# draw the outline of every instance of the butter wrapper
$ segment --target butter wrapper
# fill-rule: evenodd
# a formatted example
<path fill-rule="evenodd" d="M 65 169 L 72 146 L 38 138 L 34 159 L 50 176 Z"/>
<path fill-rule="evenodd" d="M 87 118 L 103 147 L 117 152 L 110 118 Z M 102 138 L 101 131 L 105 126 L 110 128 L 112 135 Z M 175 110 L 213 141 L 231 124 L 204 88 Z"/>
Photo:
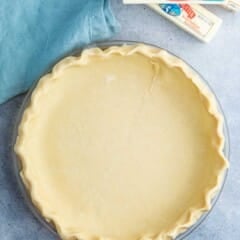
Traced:
<path fill-rule="evenodd" d="M 200 5 L 195 4 L 188 5 L 190 4 L 148 4 L 147 6 L 152 9 L 160 15 L 164 17 L 195 37 L 204 42 L 209 42 L 214 36 L 217 32 L 220 26 L 221 26 L 222 20 L 218 17 Z"/>
<path fill-rule="evenodd" d="M 171 3 L 176 4 L 176 3 L 180 4 L 180 3 L 197 4 L 226 4 L 228 0 L 123 0 L 123 3 L 126 4 L 154 4 L 159 3 L 157 4 Z"/>

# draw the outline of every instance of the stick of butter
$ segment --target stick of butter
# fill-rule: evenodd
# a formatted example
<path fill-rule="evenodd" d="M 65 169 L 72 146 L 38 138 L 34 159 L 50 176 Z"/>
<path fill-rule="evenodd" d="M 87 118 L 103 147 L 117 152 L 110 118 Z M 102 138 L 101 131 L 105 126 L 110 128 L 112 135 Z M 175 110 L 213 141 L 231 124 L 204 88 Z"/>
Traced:
<path fill-rule="evenodd" d="M 226 4 L 228 0 L 123 0 L 123 3 L 126 4 L 157 4 L 172 3 L 176 3 L 180 4 L 180 3 L 197 4 Z"/>
<path fill-rule="evenodd" d="M 183 4 L 148 4 L 146 5 L 155 11 L 162 16 L 166 18 L 187 32 L 191 34 L 202 41 L 207 42 L 211 40 L 218 30 L 221 25 L 222 20 L 212 13 L 203 7 L 199 5 L 193 4 L 195 5 Z"/>
<path fill-rule="evenodd" d="M 226 8 L 233 11 L 238 12 L 240 11 L 240 0 L 228 0 L 228 2 L 222 6 L 224 6 L 224 8 Z"/>

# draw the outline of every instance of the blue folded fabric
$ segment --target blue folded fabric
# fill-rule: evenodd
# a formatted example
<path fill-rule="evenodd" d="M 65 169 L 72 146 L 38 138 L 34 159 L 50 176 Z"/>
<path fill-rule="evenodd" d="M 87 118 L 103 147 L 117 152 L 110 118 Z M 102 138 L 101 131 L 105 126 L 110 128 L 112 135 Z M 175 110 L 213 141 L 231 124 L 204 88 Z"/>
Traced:
<path fill-rule="evenodd" d="M 0 104 L 16 95 L 25 91 L 49 69 L 55 62 L 74 50 L 92 42 L 103 40 L 112 36 L 118 30 L 118 24 L 114 17 L 110 8 L 108 0 L 52 0 L 48 1 L 40 0 L 2 0 L 0 10 Z"/>

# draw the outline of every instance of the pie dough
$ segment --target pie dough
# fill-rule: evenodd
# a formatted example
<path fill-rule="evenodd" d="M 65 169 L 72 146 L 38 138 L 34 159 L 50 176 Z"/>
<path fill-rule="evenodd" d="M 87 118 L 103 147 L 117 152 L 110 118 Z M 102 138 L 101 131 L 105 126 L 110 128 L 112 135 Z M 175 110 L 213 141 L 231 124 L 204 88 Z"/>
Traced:
<path fill-rule="evenodd" d="M 54 67 L 52 72 L 41 78 L 32 94 L 30 103 L 23 115 L 20 125 L 15 150 L 22 164 L 21 175 L 34 204 L 45 218 L 53 223 L 62 239 L 109 240 L 129 240 L 148 239 L 168 240 L 174 238 L 194 224 L 204 212 L 211 208 L 211 200 L 221 185 L 228 163 L 223 154 L 224 141 L 223 130 L 223 119 L 217 108 L 214 96 L 202 82 L 199 76 L 181 60 L 163 50 L 146 45 L 126 45 L 110 47 L 104 50 L 97 48 L 85 49 L 80 56 L 65 58 Z"/>

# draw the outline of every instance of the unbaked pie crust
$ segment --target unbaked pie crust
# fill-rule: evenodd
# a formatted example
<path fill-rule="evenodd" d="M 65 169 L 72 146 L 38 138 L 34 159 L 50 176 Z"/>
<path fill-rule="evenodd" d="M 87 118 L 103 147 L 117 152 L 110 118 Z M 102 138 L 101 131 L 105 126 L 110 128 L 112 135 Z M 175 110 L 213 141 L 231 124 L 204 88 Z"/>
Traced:
<path fill-rule="evenodd" d="M 217 108 L 214 96 L 202 82 L 198 75 L 181 60 L 163 50 L 146 45 L 127 45 L 125 46 L 114 46 L 106 49 L 94 48 L 84 50 L 80 56 L 65 58 L 54 67 L 51 73 L 41 78 L 32 94 L 30 103 L 24 112 L 19 128 L 15 150 L 22 164 L 21 176 L 34 204 L 45 218 L 53 223 L 62 239 L 109 240 L 126 240 L 151 239 L 166 240 L 174 238 L 194 224 L 202 214 L 211 208 L 211 200 L 219 189 L 228 163 L 223 154 L 224 141 L 223 130 L 223 119 Z"/>

